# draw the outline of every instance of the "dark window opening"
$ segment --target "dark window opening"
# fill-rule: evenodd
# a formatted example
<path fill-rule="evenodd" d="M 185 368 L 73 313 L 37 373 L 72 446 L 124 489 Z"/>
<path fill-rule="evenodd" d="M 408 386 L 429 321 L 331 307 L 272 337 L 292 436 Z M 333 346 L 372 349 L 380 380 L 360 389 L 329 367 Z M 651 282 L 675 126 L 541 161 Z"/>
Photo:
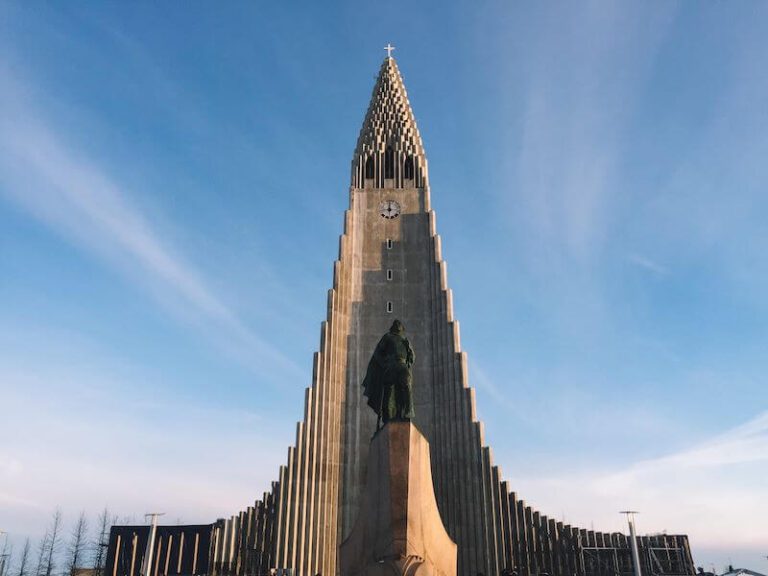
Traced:
<path fill-rule="evenodd" d="M 390 281 L 393 279 L 393 271 L 390 269 L 388 269 L 387 272 L 387 280 Z"/>
<path fill-rule="evenodd" d="M 387 249 L 392 249 L 393 245 L 393 243 L 392 239 L 387 239 L 386 241 L 386 245 Z"/>
<path fill-rule="evenodd" d="M 387 147 L 385 152 L 384 171 L 384 178 L 389 179 L 394 178 L 394 152 L 391 147 Z"/>
<path fill-rule="evenodd" d="M 413 157 L 409 156 L 406 160 L 404 164 L 404 179 L 414 179 L 414 164 Z"/>
<path fill-rule="evenodd" d="M 369 156 L 366 161 L 365 166 L 365 179 L 374 179 L 374 163 L 373 158 Z"/>
<path fill-rule="evenodd" d="M 392 302 L 387 302 L 387 311 L 388 313 L 392 313 L 393 311 L 393 306 Z"/>

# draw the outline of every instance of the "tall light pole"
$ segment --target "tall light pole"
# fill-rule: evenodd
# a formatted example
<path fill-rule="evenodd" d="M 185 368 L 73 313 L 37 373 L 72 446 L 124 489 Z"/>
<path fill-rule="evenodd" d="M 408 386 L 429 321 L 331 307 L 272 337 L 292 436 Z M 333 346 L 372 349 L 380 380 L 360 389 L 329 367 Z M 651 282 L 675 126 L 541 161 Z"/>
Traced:
<path fill-rule="evenodd" d="M 639 552 L 635 530 L 634 519 L 634 515 L 638 513 L 637 511 L 626 510 L 628 511 L 621 511 L 620 514 L 626 514 L 628 523 L 630 535 L 634 570 L 635 576 L 642 576 L 640 561 Z"/>
<path fill-rule="evenodd" d="M 142 576 L 149 576 L 152 569 L 157 523 L 157 518 L 165 514 L 164 512 L 160 513 L 155 512 L 153 513 L 148 513 L 144 515 L 145 519 L 151 518 L 151 523 L 145 552 L 145 556 L 141 572 Z"/>

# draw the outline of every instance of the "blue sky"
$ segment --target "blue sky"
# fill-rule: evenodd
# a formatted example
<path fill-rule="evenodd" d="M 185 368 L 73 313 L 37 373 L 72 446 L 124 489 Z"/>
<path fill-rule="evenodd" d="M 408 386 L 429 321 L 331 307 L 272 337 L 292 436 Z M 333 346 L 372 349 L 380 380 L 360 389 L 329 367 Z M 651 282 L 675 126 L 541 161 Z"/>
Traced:
<path fill-rule="evenodd" d="M 0 6 L 0 307 L 0 527 L 17 536 L 40 534 L 57 504 L 71 520 L 82 507 L 94 514 L 105 505 L 130 518 L 158 508 L 187 523 L 228 515 L 251 503 L 276 476 L 301 414 L 346 205 L 351 156 L 386 42 L 392 42 L 428 153 L 433 202 L 487 442 L 515 490 L 546 514 L 605 531 L 624 528 L 618 509 L 637 508 L 640 532 L 688 532 L 698 565 L 736 563 L 767 572 L 768 365 L 768 161 L 768 5 L 760 2 L 398 3 L 184 3 L 6 3 Z"/>

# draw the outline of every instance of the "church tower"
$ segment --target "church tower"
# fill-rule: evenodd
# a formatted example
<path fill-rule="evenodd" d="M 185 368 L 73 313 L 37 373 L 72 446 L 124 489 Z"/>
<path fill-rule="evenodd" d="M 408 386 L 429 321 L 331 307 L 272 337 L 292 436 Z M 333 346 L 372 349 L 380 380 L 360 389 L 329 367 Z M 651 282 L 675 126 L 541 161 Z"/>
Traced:
<path fill-rule="evenodd" d="M 377 418 L 367 405 L 361 386 L 374 346 L 396 318 L 403 322 L 417 358 L 412 370 L 416 426 L 430 444 L 435 495 L 443 524 L 458 547 L 459 576 L 499 575 L 504 569 L 525 576 L 543 573 L 573 576 L 631 573 L 631 560 L 627 536 L 583 530 L 551 519 L 529 507 L 508 487 L 483 440 L 483 429 L 476 417 L 474 391 L 469 387 L 466 355 L 461 349 L 458 321 L 454 319 L 452 301 L 434 212 L 431 208 L 427 158 L 396 60 L 388 54 L 381 66 L 352 160 L 349 202 L 327 302 L 327 316 L 321 327 L 319 351 L 314 355 L 312 383 L 306 391 L 303 420 L 297 424 L 296 439 L 271 491 L 244 512 L 215 524 L 211 548 L 212 575 L 254 576 L 275 569 L 294 576 L 337 575 L 339 546 L 352 530 L 365 483 L 368 451 Z M 654 558 L 653 572 L 664 574 L 694 574 L 686 536 L 642 537 L 641 550 L 665 549 L 664 559 Z"/>
<path fill-rule="evenodd" d="M 431 444 L 436 495 L 443 520 L 450 534 L 459 544 L 460 574 L 487 573 L 486 547 L 488 451 L 482 449 L 482 430 L 475 418 L 474 397 L 467 383 L 466 359 L 460 348 L 458 323 L 453 319 L 452 302 L 430 202 L 427 162 L 421 138 L 396 61 L 388 56 L 382 64 L 352 159 L 350 201 L 328 301 L 327 321 L 322 325 L 320 350 L 315 357 L 313 384 L 307 391 L 304 421 L 298 424 L 296 446 L 289 450 L 288 463 L 280 475 L 281 492 L 277 528 L 276 564 L 304 575 L 336 573 L 336 549 L 352 528 L 365 482 L 368 447 L 377 421 L 360 388 L 372 350 L 395 318 L 402 320 L 417 357 L 413 368 L 415 424 Z"/>
<path fill-rule="evenodd" d="M 475 418 L 473 395 L 467 384 L 466 358 L 460 351 L 458 323 L 453 318 L 451 294 L 447 286 L 445 264 L 442 260 L 434 213 L 431 208 L 427 161 L 418 129 L 396 61 L 388 56 L 383 63 L 356 147 L 352 165 L 352 182 L 350 191 L 352 294 L 343 416 L 340 499 L 340 535 L 345 539 L 355 519 L 361 490 L 365 483 L 368 446 L 375 427 L 375 416 L 368 406 L 360 388 L 374 345 L 396 317 L 404 323 L 417 357 L 413 368 L 415 424 L 431 444 L 436 495 L 443 520 L 450 534 L 459 544 L 461 573 L 485 572 L 482 468 L 481 429 Z"/>
<path fill-rule="evenodd" d="M 388 56 L 382 64 L 354 153 L 351 172 L 350 201 L 328 301 L 327 321 L 322 325 L 320 349 L 315 358 L 313 384 L 307 391 L 304 419 L 297 428 L 296 446 L 289 450 L 288 464 L 281 472 L 275 558 L 277 566 L 293 568 L 297 575 L 336 574 L 336 549 L 352 528 L 365 484 L 368 447 L 377 419 L 366 403 L 361 386 L 372 350 L 395 318 L 402 320 L 417 357 L 413 368 L 415 424 L 432 445 L 432 466 L 438 504 L 448 532 L 459 544 L 460 574 L 487 573 L 491 566 L 487 562 L 489 455 L 482 447 L 482 430 L 475 417 L 473 394 L 467 383 L 466 359 L 460 348 L 458 323 L 453 318 L 452 301 L 430 201 L 427 161 L 421 138 L 396 61 Z"/>

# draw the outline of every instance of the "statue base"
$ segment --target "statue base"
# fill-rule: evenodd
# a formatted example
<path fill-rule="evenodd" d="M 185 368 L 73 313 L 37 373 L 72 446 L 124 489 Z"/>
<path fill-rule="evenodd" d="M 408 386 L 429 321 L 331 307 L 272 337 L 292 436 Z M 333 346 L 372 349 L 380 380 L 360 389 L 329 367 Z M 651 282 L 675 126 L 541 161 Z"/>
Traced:
<path fill-rule="evenodd" d="M 389 421 L 372 439 L 368 459 L 367 482 L 356 522 L 348 538 L 341 544 L 339 554 L 341 576 L 457 576 L 457 547 L 446 531 L 437 508 L 431 471 L 429 443 L 410 421 Z"/>

